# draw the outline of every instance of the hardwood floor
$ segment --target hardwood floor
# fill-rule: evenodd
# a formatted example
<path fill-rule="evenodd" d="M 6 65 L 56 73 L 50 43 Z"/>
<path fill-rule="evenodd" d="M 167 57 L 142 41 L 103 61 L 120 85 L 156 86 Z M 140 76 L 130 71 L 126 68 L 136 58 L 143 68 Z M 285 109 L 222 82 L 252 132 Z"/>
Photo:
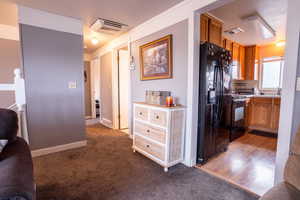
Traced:
<path fill-rule="evenodd" d="M 259 195 L 263 194 L 267 191 L 273 186 L 275 169 L 275 162 L 277 139 L 247 133 L 230 144 L 227 151 L 211 159 L 209 162 L 202 166 L 196 166 L 199 168 L 209 173 L 224 179 Z"/>

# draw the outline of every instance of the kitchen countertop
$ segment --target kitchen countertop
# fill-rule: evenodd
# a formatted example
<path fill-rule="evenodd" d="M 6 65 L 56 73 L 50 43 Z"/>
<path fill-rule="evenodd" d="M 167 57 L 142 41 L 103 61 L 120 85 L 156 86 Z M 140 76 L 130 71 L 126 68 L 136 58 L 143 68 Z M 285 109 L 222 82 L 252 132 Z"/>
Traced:
<path fill-rule="evenodd" d="M 280 97 L 282 96 L 273 94 L 257 95 L 239 95 L 235 94 L 237 95 L 231 95 L 234 97 L 235 101 L 243 100 L 253 98 L 251 97 L 260 98 L 282 98 Z"/>
<path fill-rule="evenodd" d="M 253 95 L 253 97 L 264 98 L 281 98 L 281 96 L 279 95 L 266 94 L 264 95 Z"/>

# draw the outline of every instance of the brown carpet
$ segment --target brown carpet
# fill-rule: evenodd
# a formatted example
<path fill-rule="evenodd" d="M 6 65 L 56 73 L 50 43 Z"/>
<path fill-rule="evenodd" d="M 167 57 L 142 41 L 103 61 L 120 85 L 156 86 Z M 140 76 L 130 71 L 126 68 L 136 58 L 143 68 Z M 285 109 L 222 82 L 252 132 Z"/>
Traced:
<path fill-rule="evenodd" d="M 255 200 L 257 197 L 219 179 L 211 176 L 195 168 L 188 168 L 182 165 L 171 168 L 168 173 L 163 173 L 163 168 L 148 159 L 137 153 L 133 153 L 131 148 L 132 142 L 124 133 L 105 128 L 99 125 L 87 127 L 87 133 L 88 145 L 84 148 L 62 152 L 34 159 L 35 173 L 35 178 L 37 185 L 37 194 L 38 200 L 124 200 L 191 200 L 195 199 L 208 200 Z"/>

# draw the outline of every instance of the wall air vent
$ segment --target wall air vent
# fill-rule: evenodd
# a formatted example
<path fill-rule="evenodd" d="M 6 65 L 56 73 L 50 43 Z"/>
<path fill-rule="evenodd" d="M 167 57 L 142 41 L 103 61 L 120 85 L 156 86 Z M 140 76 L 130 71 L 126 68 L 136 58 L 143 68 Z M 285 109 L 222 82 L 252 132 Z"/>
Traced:
<path fill-rule="evenodd" d="M 240 33 L 245 32 L 242 28 L 238 27 L 234 27 L 236 28 L 232 28 L 228 30 L 226 30 L 223 32 L 230 34 L 230 35 L 234 35 Z"/>
<path fill-rule="evenodd" d="M 114 34 L 118 33 L 127 29 L 128 25 L 113 21 L 105 19 L 99 18 L 90 26 L 91 29 L 96 32 L 100 32 L 110 34 Z"/>

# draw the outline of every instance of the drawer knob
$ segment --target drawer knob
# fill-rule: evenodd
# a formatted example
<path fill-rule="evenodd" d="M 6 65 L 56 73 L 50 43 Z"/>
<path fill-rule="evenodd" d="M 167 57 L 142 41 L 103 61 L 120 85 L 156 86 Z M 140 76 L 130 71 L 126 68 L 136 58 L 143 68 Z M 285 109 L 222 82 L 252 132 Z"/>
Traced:
<path fill-rule="evenodd" d="M 156 119 L 159 119 L 159 116 L 157 114 Z"/>
<path fill-rule="evenodd" d="M 147 133 L 151 132 L 149 131 L 151 130 L 147 130 Z"/>
<path fill-rule="evenodd" d="M 142 112 L 140 112 L 139 115 L 142 115 Z"/>
<path fill-rule="evenodd" d="M 147 148 L 151 147 L 149 146 L 151 145 L 146 145 Z"/>

